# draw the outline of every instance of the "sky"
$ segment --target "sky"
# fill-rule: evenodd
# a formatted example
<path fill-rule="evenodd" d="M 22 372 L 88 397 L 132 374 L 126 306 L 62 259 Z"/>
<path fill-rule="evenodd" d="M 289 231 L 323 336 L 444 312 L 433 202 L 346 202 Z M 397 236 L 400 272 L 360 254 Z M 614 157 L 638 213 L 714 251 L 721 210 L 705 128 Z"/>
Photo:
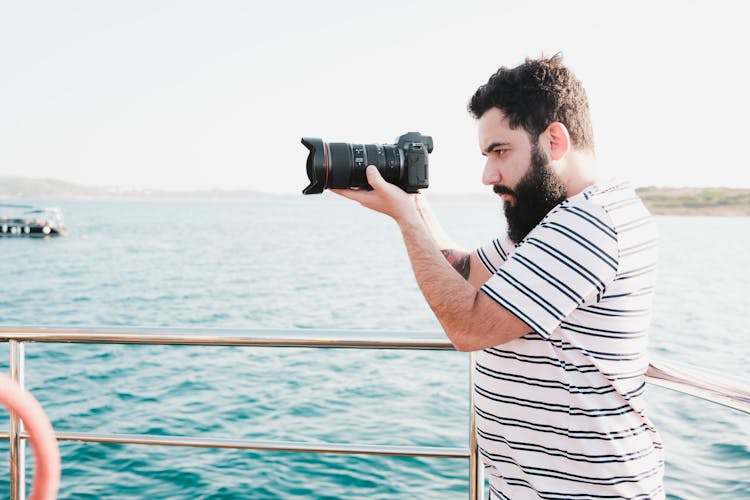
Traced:
<path fill-rule="evenodd" d="M 516 66 L 526 58 L 561 53 L 588 91 L 594 127 L 598 164 L 602 177 L 624 177 L 637 186 L 717 186 L 750 187 L 750 161 L 741 153 L 746 146 L 750 114 L 749 9 L 742 1 L 715 0 L 697 1 L 409 1 L 348 2 L 344 1 L 34 1 L 9 0 L 0 4 L 0 175 L 59 179 L 91 186 L 115 186 L 179 190 L 236 189 L 298 194 L 306 185 L 304 135 L 332 142 L 391 143 L 405 131 L 418 131 L 434 138 L 434 151 L 430 156 L 430 191 L 437 193 L 487 192 L 481 181 L 483 158 L 478 150 L 476 123 L 465 110 L 470 96 L 501 66 Z"/>

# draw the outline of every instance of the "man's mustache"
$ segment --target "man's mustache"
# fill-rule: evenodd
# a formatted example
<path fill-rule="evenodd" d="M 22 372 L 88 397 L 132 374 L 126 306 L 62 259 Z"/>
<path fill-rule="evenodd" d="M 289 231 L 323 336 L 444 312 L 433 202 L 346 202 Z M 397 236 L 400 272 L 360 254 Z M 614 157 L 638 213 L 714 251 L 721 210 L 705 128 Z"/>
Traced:
<path fill-rule="evenodd" d="M 493 187 L 493 191 L 497 194 L 499 195 L 506 194 L 516 197 L 516 195 L 515 191 L 508 187 L 503 185 L 494 185 Z"/>

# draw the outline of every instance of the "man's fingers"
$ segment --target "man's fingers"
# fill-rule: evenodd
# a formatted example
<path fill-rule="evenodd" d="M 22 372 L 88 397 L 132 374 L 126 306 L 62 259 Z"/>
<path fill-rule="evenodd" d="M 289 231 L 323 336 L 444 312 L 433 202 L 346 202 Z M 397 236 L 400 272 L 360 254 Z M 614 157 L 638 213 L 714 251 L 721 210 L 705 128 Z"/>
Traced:
<path fill-rule="evenodd" d="M 388 183 L 384 179 L 376 167 L 370 164 L 366 169 L 366 177 L 369 185 L 374 188 L 378 188 Z M 357 189 L 348 188 L 350 189 L 330 189 L 328 190 L 334 193 L 352 199 L 356 199 L 361 194 L 367 192 L 367 191 L 361 188 Z"/>
<path fill-rule="evenodd" d="M 366 174 L 368 182 L 373 188 L 379 188 L 384 185 L 385 181 L 379 171 L 375 166 L 371 165 L 366 168 Z"/>
<path fill-rule="evenodd" d="M 385 214 L 395 218 L 406 209 L 413 208 L 411 201 L 403 191 L 396 186 L 389 183 L 384 179 L 376 167 L 372 166 L 368 166 L 366 170 L 367 181 L 373 189 L 371 190 L 361 188 L 357 189 L 330 189 L 333 193 L 340 195 L 359 203 L 368 208 Z"/>

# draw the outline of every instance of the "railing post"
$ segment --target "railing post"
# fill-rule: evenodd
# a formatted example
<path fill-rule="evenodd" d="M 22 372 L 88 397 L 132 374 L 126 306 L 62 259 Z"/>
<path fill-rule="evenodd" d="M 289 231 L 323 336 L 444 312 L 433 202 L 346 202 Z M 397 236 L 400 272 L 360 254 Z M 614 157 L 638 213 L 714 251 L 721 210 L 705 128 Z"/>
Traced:
<path fill-rule="evenodd" d="M 476 426 L 475 395 L 475 376 L 476 352 L 471 352 L 470 357 L 470 398 L 469 461 L 470 475 L 469 496 L 470 500 L 482 500 L 484 493 L 484 486 L 483 467 L 479 460 L 476 436 Z"/>
<path fill-rule="evenodd" d="M 23 421 L 11 410 L 10 415 L 9 437 L 10 445 L 10 500 L 25 500 L 25 442 L 22 438 L 23 426 Z M 10 361 L 9 359 L 10 378 L 22 388 L 24 387 L 24 347 L 23 343 L 15 340 L 9 340 L 9 347 Z"/>

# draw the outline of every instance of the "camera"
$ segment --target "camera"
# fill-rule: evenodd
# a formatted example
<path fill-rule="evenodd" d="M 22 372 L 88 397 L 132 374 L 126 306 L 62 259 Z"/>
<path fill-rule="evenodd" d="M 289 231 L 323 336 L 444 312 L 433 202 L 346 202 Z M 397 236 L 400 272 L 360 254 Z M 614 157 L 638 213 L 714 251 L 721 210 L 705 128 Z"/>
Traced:
<path fill-rule="evenodd" d="M 433 149 L 433 142 L 431 136 L 425 136 L 417 132 L 409 132 L 397 138 L 394 144 L 369 144 L 327 143 L 319 138 L 302 138 L 301 143 L 309 149 L 306 168 L 310 184 L 302 191 L 305 195 L 322 193 L 323 189 L 334 188 L 344 189 L 353 187 L 371 189 L 367 181 L 365 171 L 368 165 L 375 165 L 385 180 L 396 185 L 408 193 L 416 193 L 420 189 L 428 187 L 428 155 Z"/>

